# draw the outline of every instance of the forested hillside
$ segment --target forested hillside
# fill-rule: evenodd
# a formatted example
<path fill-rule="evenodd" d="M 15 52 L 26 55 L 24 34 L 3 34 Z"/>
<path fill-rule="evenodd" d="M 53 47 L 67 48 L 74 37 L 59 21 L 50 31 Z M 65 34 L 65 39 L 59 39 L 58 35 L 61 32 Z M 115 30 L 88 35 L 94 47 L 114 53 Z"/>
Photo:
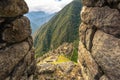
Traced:
<path fill-rule="evenodd" d="M 78 40 L 78 30 L 80 22 L 80 12 L 82 5 L 80 1 L 81 0 L 75 0 L 69 4 L 65 7 L 57 14 L 47 23 L 45 24 L 39 29 L 35 38 L 34 44 L 36 51 L 37 54 L 41 55 L 52 49 L 56 48 L 61 45 L 61 44 L 65 42 L 69 42 L 70 43 L 75 41 Z"/>

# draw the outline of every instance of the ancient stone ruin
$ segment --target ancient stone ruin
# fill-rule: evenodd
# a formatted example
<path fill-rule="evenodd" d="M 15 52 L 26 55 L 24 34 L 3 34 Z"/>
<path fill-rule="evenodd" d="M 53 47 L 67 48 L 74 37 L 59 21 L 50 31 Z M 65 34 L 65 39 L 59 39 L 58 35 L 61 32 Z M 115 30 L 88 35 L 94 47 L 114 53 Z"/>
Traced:
<path fill-rule="evenodd" d="M 81 70 L 79 72 L 82 76 L 81 80 L 120 80 L 120 0 L 82 0 L 83 4 L 83 8 L 81 14 L 81 18 L 82 22 L 80 26 L 79 33 L 80 31 L 79 52 L 79 57 L 78 62 Z M 33 43 L 32 39 L 31 34 L 30 22 L 27 17 L 23 16 L 24 14 L 28 12 L 28 8 L 24 0 L 0 0 L 0 80 L 34 80 L 33 78 L 35 70 L 36 70 L 34 56 L 34 52 L 32 48 Z"/>
<path fill-rule="evenodd" d="M 120 0 L 82 0 L 83 2 L 83 8 L 81 13 L 81 17 L 82 21 L 80 28 L 80 34 L 79 51 L 79 61 L 78 59 L 81 69 L 81 73 L 84 79 L 85 80 L 120 80 Z"/>
<path fill-rule="evenodd" d="M 32 49 L 33 42 L 32 40 L 31 33 L 30 22 L 27 17 L 23 16 L 24 14 L 28 12 L 28 8 L 24 0 L 0 0 L 0 80 L 29 80 L 31 77 L 31 80 L 32 80 L 33 76 L 32 75 L 35 69 L 34 52 Z"/>

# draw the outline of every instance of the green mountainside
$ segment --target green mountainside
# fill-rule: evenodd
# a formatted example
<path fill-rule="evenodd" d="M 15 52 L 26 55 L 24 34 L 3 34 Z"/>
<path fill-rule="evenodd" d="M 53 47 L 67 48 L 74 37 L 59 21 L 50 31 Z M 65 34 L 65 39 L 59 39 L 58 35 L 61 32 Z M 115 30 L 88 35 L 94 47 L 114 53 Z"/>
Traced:
<path fill-rule="evenodd" d="M 50 50 L 57 48 L 59 46 L 65 42 L 71 43 L 72 41 L 72 43 L 75 42 L 75 43 L 77 42 L 79 37 L 78 38 L 79 33 L 78 33 L 80 21 L 80 12 L 82 5 L 80 0 L 75 0 L 69 4 L 65 7 L 59 12 L 47 23 L 42 26 L 38 31 L 36 35 L 34 40 L 34 44 L 36 52 L 36 54 L 40 56 L 49 51 Z"/>

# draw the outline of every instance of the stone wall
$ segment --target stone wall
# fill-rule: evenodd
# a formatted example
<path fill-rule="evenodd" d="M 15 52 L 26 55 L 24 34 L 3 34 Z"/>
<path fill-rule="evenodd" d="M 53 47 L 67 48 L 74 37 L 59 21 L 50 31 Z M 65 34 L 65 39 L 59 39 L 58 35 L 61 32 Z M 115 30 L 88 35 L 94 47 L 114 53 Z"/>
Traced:
<path fill-rule="evenodd" d="M 85 80 L 120 80 L 120 0 L 82 0 L 83 6 L 81 14 L 81 18 L 82 22 L 80 26 L 79 33 L 80 31 L 79 53 L 79 59 L 78 61 L 81 68 L 82 75 L 84 79 Z"/>
<path fill-rule="evenodd" d="M 30 22 L 27 17 L 23 16 L 24 14 L 28 12 L 28 8 L 24 0 L 0 0 L 0 80 L 29 80 L 31 77 L 31 80 L 32 80 L 33 76 L 32 75 L 34 72 L 35 68 L 34 51 L 32 49 L 33 42 L 32 40 L 31 33 Z"/>

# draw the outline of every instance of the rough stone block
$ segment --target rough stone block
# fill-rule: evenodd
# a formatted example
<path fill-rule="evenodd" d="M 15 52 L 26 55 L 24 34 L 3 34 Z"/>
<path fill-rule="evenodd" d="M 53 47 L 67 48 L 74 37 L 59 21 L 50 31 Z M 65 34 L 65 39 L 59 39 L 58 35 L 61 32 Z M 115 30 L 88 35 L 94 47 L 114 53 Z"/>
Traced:
<path fill-rule="evenodd" d="M 6 24 L 5 27 L 6 27 L 2 34 L 2 39 L 7 42 L 9 43 L 13 43 L 23 41 L 24 40 L 31 35 L 30 21 L 27 19 L 29 18 L 23 17 L 19 18 L 18 18 L 13 21 L 10 22 L 10 24 Z"/>
<path fill-rule="evenodd" d="M 14 17 L 22 15 L 28 12 L 28 8 L 27 5 L 24 0 L 0 0 L 0 17 Z"/>

